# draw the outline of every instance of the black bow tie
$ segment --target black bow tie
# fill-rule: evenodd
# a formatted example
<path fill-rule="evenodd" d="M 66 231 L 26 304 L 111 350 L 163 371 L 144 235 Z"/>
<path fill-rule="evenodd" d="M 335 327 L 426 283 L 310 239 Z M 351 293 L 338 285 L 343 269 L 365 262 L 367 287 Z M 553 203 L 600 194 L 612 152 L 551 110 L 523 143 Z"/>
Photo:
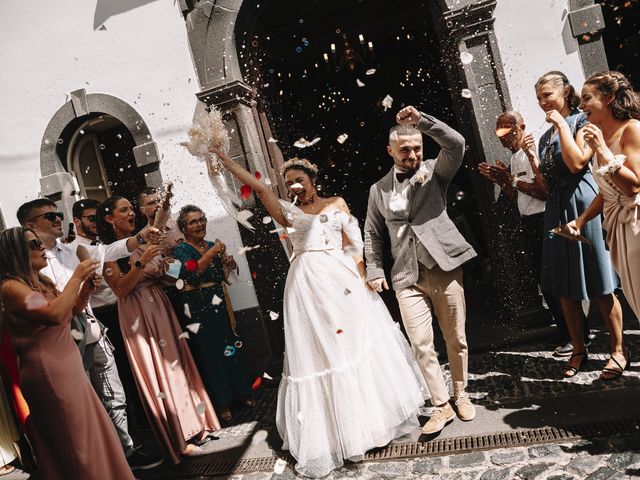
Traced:
<path fill-rule="evenodd" d="M 401 183 L 408 179 L 412 178 L 416 172 L 417 171 L 408 171 L 406 172 L 397 172 L 395 173 L 397 182 Z"/>

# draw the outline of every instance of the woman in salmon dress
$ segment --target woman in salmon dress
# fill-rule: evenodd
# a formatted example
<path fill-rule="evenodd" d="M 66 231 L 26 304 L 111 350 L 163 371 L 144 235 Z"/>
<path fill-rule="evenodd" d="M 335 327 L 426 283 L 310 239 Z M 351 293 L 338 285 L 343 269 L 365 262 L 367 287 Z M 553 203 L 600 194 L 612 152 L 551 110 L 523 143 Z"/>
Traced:
<path fill-rule="evenodd" d="M 46 480 L 134 480 L 116 432 L 107 413 L 86 376 L 79 351 L 71 335 L 70 324 L 72 314 L 83 310 L 96 284 L 94 274 L 98 262 L 87 260 L 79 265 L 64 290 L 60 294 L 48 279 L 39 276 L 38 272 L 46 266 L 45 249 L 33 231 L 20 227 L 6 230 L 0 234 L 0 270 L 3 279 L 1 289 L 4 309 L 14 348 L 19 358 L 21 387 L 30 409 L 30 439 L 36 454 L 42 478 Z"/>
<path fill-rule="evenodd" d="M 200 450 L 197 445 L 220 426 L 212 405 L 187 344 L 188 332 L 183 332 L 169 300 L 161 287 L 160 279 L 164 276 L 165 264 L 161 255 L 162 249 L 161 245 L 147 245 L 145 250 L 137 249 L 129 259 L 105 263 L 103 272 L 107 282 L 118 298 L 118 315 L 121 329 L 134 377 L 149 421 L 158 440 L 163 446 L 174 464 L 179 463 L 179 457 L 198 454 Z M 135 214 L 130 202 L 126 198 L 114 196 L 107 199 L 99 207 L 97 213 L 98 235 L 107 243 L 131 236 L 135 229 Z"/>

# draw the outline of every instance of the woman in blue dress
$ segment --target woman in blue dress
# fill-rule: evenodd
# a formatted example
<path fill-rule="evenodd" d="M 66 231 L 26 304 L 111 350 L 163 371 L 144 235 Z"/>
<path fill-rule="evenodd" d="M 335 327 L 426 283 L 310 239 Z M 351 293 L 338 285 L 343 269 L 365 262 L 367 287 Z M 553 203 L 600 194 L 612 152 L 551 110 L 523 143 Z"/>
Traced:
<path fill-rule="evenodd" d="M 232 327 L 230 319 L 233 313 L 229 311 L 223 283 L 226 279 L 225 268 L 235 268 L 233 257 L 226 255 L 224 243 L 205 241 L 207 220 L 202 210 L 195 205 L 187 205 L 180 210 L 176 223 L 186 238 L 174 249 L 174 258 L 181 262 L 180 278 L 185 283 L 181 291 L 182 301 L 185 305 L 185 313 L 191 323 L 189 345 L 207 390 L 212 398 L 219 416 L 224 420 L 228 421 L 232 419 L 230 407 L 233 400 L 240 400 L 245 406 L 252 407 L 256 405 L 252 396 L 250 377 L 242 353 L 242 343 Z"/>
<path fill-rule="evenodd" d="M 585 224 L 582 233 L 592 244 L 587 244 L 552 235 L 545 237 L 543 243 L 543 260 L 541 286 L 560 300 L 573 346 L 573 350 L 563 375 L 572 378 L 587 362 L 587 351 L 583 334 L 584 318 L 582 310 L 582 300 L 590 299 L 594 301 L 610 332 L 611 352 L 616 351 L 622 344 L 622 310 L 619 302 L 613 293 L 617 286 L 617 282 L 604 239 L 600 216 Z M 543 226 L 547 231 L 576 219 L 590 204 L 599 191 L 590 170 L 591 149 L 585 143 L 582 129 L 587 123 L 586 117 L 577 107 L 580 100 L 563 72 L 553 71 L 542 76 L 535 85 L 537 99 L 540 106 L 546 114 L 546 121 L 554 125 L 541 136 L 539 143 L 539 154 L 541 161 L 541 169 L 548 193 Z M 600 378 L 608 380 L 615 377 L 610 373 L 603 371 Z"/>

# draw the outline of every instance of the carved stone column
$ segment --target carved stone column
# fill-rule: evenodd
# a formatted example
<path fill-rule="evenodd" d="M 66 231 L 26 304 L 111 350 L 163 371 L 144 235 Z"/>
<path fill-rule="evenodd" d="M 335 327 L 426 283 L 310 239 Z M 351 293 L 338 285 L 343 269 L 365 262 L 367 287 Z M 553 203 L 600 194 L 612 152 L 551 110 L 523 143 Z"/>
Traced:
<path fill-rule="evenodd" d="M 512 107 L 494 29 L 494 12 L 497 0 L 439 0 L 433 8 L 432 13 L 443 51 L 443 56 L 452 89 L 454 108 L 458 115 L 458 121 L 467 140 L 467 152 L 465 160 L 474 170 L 478 163 L 485 161 L 490 163 L 506 154 L 495 133 L 495 123 L 498 115 Z M 494 186 L 474 171 L 470 173 L 475 195 L 478 199 L 481 213 L 487 220 L 483 223 L 485 237 L 489 240 L 490 256 L 497 295 L 502 304 L 501 316 L 503 321 L 517 320 L 521 328 L 549 322 L 549 315 L 543 307 L 536 286 L 536 279 L 526 278 L 523 258 L 516 245 L 504 241 L 503 229 L 508 229 L 513 222 L 503 221 L 504 210 L 494 210 Z M 463 51 L 473 55 L 473 61 L 467 64 L 461 62 L 460 55 Z M 471 97 L 462 94 L 462 89 L 469 89 Z"/>
<path fill-rule="evenodd" d="M 571 30 L 572 35 L 576 38 L 579 46 L 579 53 L 584 73 L 586 78 L 598 72 L 609 69 L 602 39 L 602 32 L 605 27 L 604 18 L 602 12 L 602 7 L 598 4 L 594 4 L 594 0 L 569 0 L 569 4 L 570 10 L 568 16 L 568 20 Z"/>

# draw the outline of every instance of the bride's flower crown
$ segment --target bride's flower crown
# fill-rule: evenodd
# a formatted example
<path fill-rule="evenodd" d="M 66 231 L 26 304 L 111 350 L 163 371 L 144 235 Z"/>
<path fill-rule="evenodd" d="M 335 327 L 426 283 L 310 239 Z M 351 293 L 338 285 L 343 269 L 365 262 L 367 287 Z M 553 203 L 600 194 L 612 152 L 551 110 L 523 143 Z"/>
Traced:
<path fill-rule="evenodd" d="M 283 163 L 281 174 L 283 174 L 287 171 L 291 169 L 299 169 L 312 172 L 317 175 L 318 171 L 318 167 L 314 164 L 310 162 L 306 159 L 302 159 L 295 157 Z"/>

